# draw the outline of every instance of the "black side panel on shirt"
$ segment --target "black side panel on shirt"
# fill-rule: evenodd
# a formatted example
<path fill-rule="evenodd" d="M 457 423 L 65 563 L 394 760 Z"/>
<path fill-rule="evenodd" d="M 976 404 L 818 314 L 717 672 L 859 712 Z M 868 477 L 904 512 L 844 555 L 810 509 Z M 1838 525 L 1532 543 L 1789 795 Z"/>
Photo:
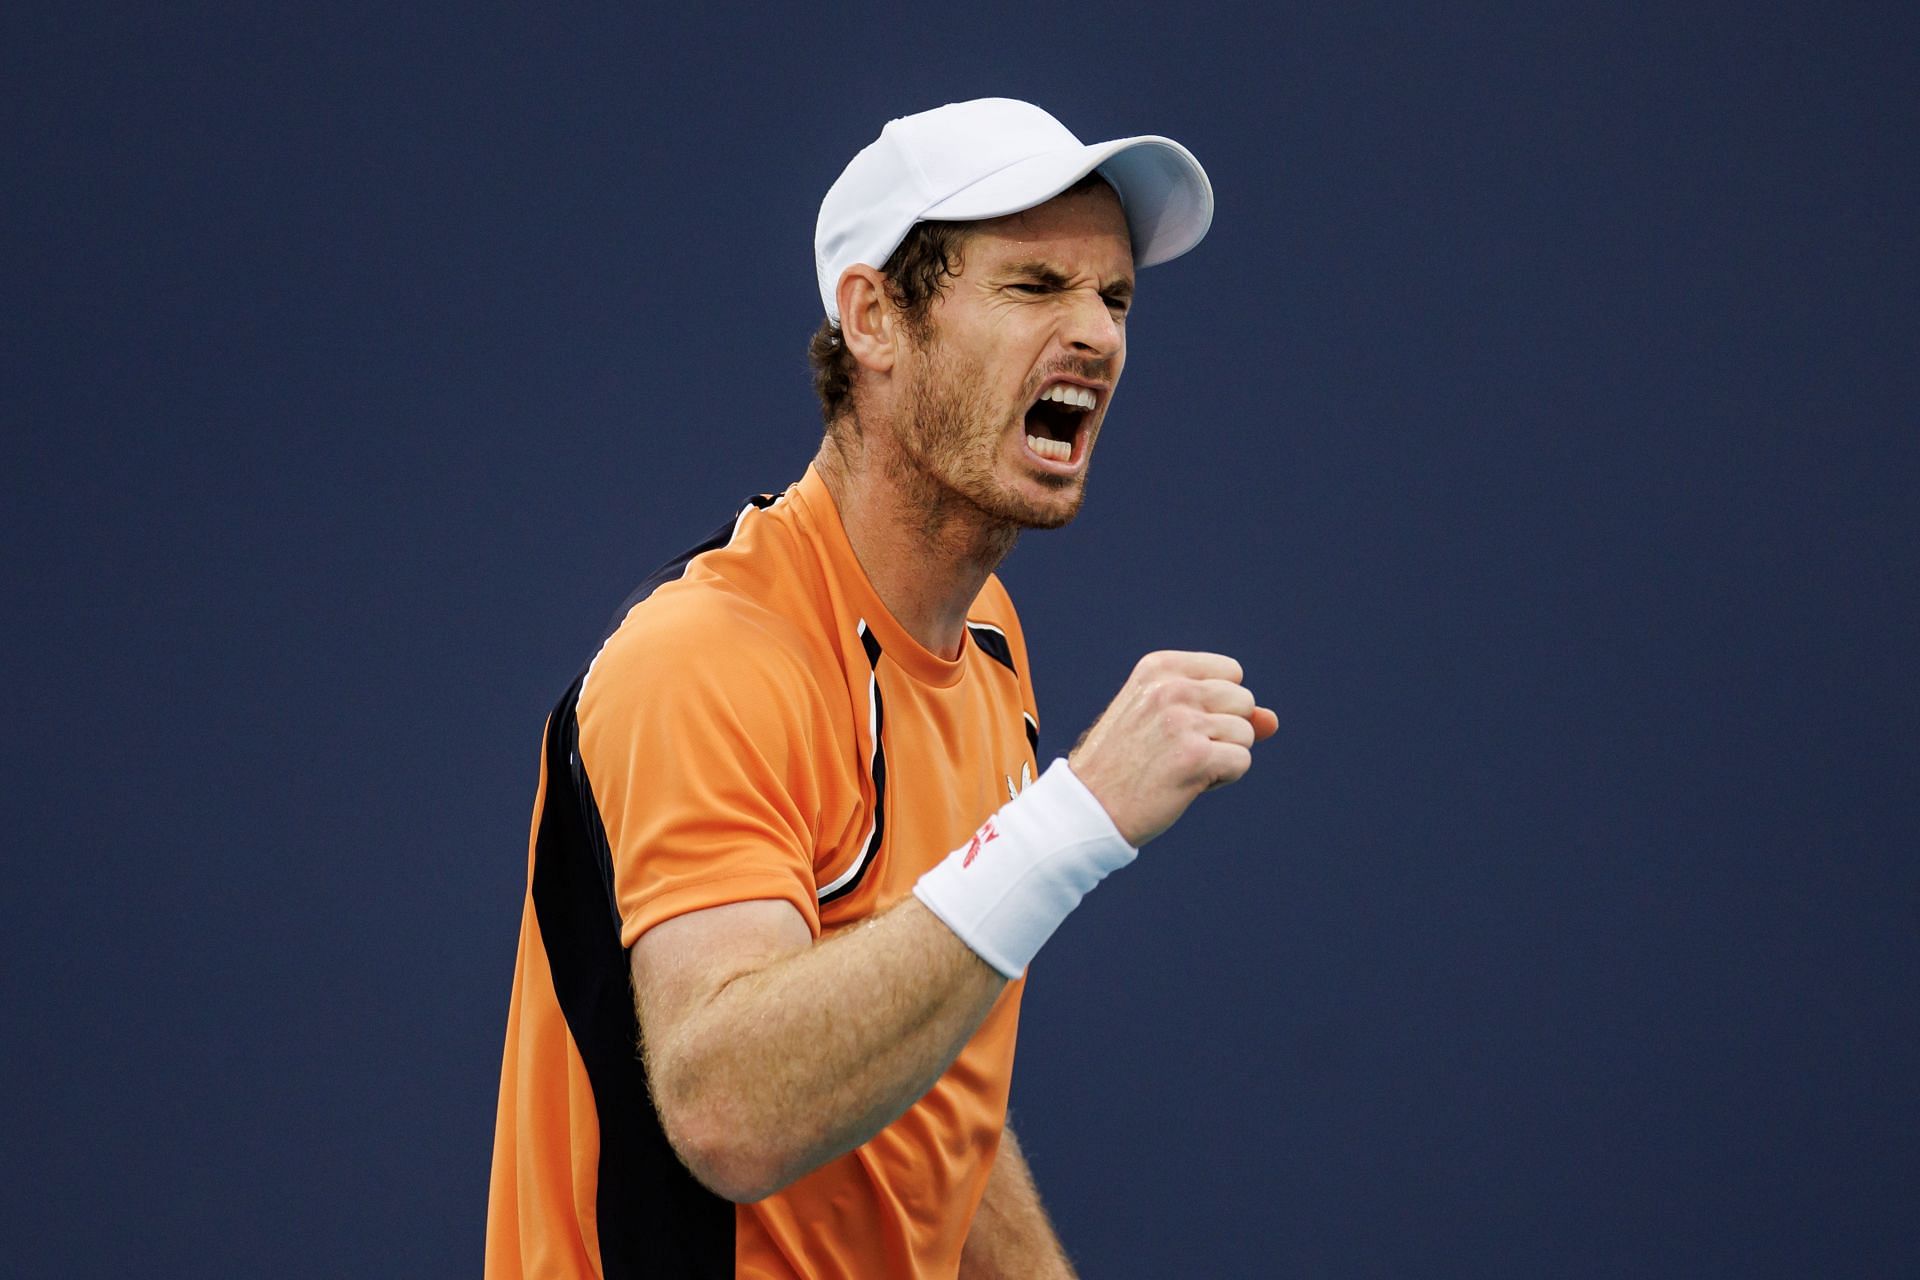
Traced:
<path fill-rule="evenodd" d="M 617 910 L 609 889 L 611 867 L 605 833 L 577 762 L 577 701 L 582 681 L 576 680 L 550 718 L 545 746 L 547 791 L 538 826 L 532 895 L 558 1001 L 591 1081 L 599 1129 L 597 1220 L 602 1270 L 607 1280 L 647 1277 L 731 1277 L 735 1272 L 735 1207 L 697 1182 L 670 1148 L 652 1103 L 639 1054 L 639 1030 L 632 997 L 627 951 L 621 946 Z"/>
<path fill-rule="evenodd" d="M 544 751 L 547 786 L 538 824 L 532 886 L 533 902 L 559 1005 L 586 1068 L 594 1096 L 600 1140 L 596 1212 L 602 1274 L 609 1280 L 667 1277 L 723 1280 L 735 1274 L 735 1206 L 699 1184 L 672 1151 L 651 1100 L 640 1055 L 640 1033 L 632 995 L 628 951 L 622 946 L 609 843 L 578 750 L 578 699 L 586 678 L 584 671 L 568 689 L 548 721 Z M 661 584 L 679 577 L 693 557 L 729 542 L 738 519 L 660 569 L 636 590 L 612 625 Z M 762 496 L 747 505 L 764 508 L 775 499 Z"/>

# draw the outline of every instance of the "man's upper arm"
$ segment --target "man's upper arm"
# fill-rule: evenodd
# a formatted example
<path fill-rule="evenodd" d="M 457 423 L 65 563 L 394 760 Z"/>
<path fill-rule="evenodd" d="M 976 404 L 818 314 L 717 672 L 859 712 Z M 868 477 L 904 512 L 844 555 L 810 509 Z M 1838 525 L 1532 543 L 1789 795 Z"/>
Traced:
<path fill-rule="evenodd" d="M 679 1028 L 729 982 L 812 945 L 809 922 L 785 900 L 756 900 L 720 905 L 676 916 L 648 929 L 631 947 L 630 960 L 636 1009 L 649 1054 L 669 1049 Z"/>
<path fill-rule="evenodd" d="M 832 759 L 817 682 L 788 646 L 761 629 L 740 625 L 724 611 L 704 603 L 635 611 L 597 657 L 579 699 L 579 765 L 606 836 L 612 891 L 625 946 L 668 920 L 728 904 L 778 899 L 811 926 L 817 921 L 816 851 L 821 759 Z M 721 629 L 732 632 L 725 644 L 715 639 Z"/>

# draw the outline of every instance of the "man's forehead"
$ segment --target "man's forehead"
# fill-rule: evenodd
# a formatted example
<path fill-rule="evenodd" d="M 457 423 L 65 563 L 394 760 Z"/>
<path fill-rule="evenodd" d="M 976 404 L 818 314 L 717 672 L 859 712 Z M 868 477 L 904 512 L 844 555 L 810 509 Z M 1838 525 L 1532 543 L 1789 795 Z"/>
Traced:
<path fill-rule="evenodd" d="M 1128 226 L 1117 196 L 1105 184 L 1056 197 L 1032 208 L 973 225 L 967 257 L 978 257 L 981 269 L 1000 269 L 1024 263 L 1043 262 L 1055 268 L 1093 270 L 1102 275 L 1133 278 L 1133 259 Z"/>

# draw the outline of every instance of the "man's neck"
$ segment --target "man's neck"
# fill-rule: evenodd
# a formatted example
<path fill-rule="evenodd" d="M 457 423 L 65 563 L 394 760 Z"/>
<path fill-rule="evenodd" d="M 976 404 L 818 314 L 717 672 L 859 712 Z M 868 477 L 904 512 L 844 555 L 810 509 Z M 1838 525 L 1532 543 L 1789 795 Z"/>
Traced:
<path fill-rule="evenodd" d="M 958 657 L 964 640 L 967 613 L 987 579 L 1014 544 L 1018 529 L 991 521 L 976 509 L 950 493 L 936 490 L 905 463 L 875 458 L 875 448 L 843 449 L 830 437 L 823 444 L 814 462 L 833 499 L 855 556 L 883 604 L 903 628 L 926 649 L 948 660 Z"/>

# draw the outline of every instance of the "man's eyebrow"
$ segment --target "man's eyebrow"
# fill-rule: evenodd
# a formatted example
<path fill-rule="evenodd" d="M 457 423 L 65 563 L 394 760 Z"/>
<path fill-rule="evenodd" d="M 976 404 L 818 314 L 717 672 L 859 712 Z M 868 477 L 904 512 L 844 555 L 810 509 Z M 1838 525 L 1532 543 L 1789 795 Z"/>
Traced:
<path fill-rule="evenodd" d="M 1068 283 L 1068 277 L 1055 267 L 1042 260 L 1024 260 L 1008 264 L 1001 273 L 1008 277 L 1024 277 L 1050 286 L 1064 288 Z"/>
<path fill-rule="evenodd" d="M 1064 289 L 1070 284 L 1069 278 L 1057 268 L 1042 260 L 1025 260 L 1012 263 L 1002 269 L 1002 274 L 1007 277 L 1022 277 L 1050 287 Z M 1124 297 L 1131 297 L 1134 287 L 1131 279 L 1123 277 L 1102 288 L 1102 294 Z"/>

